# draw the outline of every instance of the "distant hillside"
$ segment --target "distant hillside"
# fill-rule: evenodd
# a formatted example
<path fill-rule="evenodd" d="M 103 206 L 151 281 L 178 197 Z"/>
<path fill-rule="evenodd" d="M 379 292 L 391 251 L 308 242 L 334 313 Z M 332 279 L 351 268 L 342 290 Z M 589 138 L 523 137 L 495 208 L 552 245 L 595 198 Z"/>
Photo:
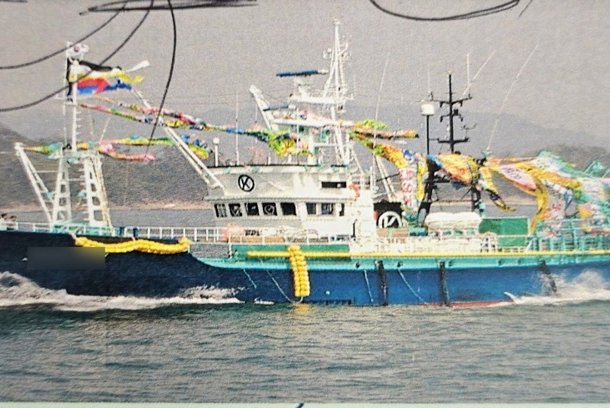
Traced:
<path fill-rule="evenodd" d="M 135 163 L 103 158 L 103 168 L 108 196 L 112 206 L 127 206 L 160 205 L 170 203 L 179 203 L 200 204 L 206 192 L 205 184 L 195 173 L 176 149 L 169 147 L 158 147 L 150 150 L 158 159 L 147 163 Z M 26 145 L 40 145 L 42 142 L 35 142 L 24 137 L 0 124 L 0 194 L 0 209 L 29 204 L 37 205 L 33 191 L 21 164 L 15 155 L 13 144 L 20 141 Z M 53 169 L 55 162 L 47 159 L 43 155 L 33 154 L 29 155 L 38 170 Z M 53 181 L 50 174 L 45 176 L 45 182 L 49 188 L 53 188 Z M 137 149 L 142 153 L 142 148 Z"/>
<path fill-rule="evenodd" d="M 160 206 L 171 203 L 200 205 L 206 192 L 206 185 L 193 171 L 176 149 L 169 147 L 155 147 L 150 149 L 157 159 L 147 163 L 135 163 L 104 158 L 103 166 L 109 200 L 113 206 Z M 37 205 L 32 189 L 19 161 L 15 155 L 13 146 L 15 142 L 21 142 L 27 145 L 39 145 L 40 143 L 26 138 L 0 124 L 0 188 L 0 209 L 30 204 Z M 606 148 L 600 147 L 580 146 L 576 147 L 562 144 L 546 148 L 582 169 L 593 160 L 598 160 L 605 165 L 610 165 L 610 153 Z M 32 154 L 30 156 L 38 169 L 53 169 L 55 162 L 47 159 L 42 155 Z M 51 189 L 54 183 L 50 173 L 45 181 Z M 522 154 L 534 156 L 539 150 L 529 150 Z M 142 148 L 132 148 L 133 151 L 142 152 Z M 521 151 L 526 147 L 521 146 Z"/>
<path fill-rule="evenodd" d="M 26 175 L 20 163 L 15 154 L 14 147 L 14 142 L 21 142 L 25 144 L 31 144 L 32 142 L 24 137 L 0 124 L 0 209 L 26 203 L 35 203 L 35 198 Z"/>
<path fill-rule="evenodd" d="M 594 160 L 596 160 L 606 166 L 610 166 L 610 151 L 603 147 L 581 146 L 577 147 L 563 144 L 561 145 L 553 146 L 546 149 L 561 157 L 568 162 L 576 165 L 578 169 L 583 169 Z"/>

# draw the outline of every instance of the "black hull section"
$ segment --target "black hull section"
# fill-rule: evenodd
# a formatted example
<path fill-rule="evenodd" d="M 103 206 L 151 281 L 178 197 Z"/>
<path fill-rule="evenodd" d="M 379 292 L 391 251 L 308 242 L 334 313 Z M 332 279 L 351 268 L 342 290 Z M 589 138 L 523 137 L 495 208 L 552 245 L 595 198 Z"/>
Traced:
<path fill-rule="evenodd" d="M 27 263 L 28 248 L 37 247 L 74 247 L 74 240 L 70 235 L 60 234 L 17 232 L 0 232 L 0 270 L 16 273 L 29 279 L 42 287 L 57 290 L 66 290 L 68 294 L 79 295 L 108 296 L 123 295 L 169 297 L 181 294 L 186 289 L 199 286 L 209 286 L 214 274 L 202 263 L 187 253 L 171 255 L 158 255 L 135 252 L 106 255 L 104 270 L 94 270 L 80 269 L 56 271 L 52 270 L 32 270 Z M 106 238 L 108 242 L 119 242 L 125 239 Z M 99 236 L 93 238 L 99 241 Z"/>

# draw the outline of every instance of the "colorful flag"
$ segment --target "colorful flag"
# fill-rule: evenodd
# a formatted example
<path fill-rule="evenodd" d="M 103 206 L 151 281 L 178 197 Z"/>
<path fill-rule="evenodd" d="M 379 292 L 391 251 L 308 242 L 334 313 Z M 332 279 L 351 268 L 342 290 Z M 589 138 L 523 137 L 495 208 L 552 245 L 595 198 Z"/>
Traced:
<path fill-rule="evenodd" d="M 109 80 L 102 78 L 86 78 L 78 81 L 78 91 L 79 95 L 96 95 L 103 92 L 111 91 L 120 89 L 131 90 L 132 88 L 130 84 L 124 83 L 120 81 L 116 81 L 112 84 Z"/>
<path fill-rule="evenodd" d="M 134 84 L 140 83 L 143 79 L 142 75 L 132 76 L 118 67 L 104 67 L 89 63 L 82 60 L 78 66 L 71 66 L 67 76 L 68 81 L 72 83 L 76 80 L 79 95 L 96 95 L 104 92 L 122 89 L 130 90 Z"/>

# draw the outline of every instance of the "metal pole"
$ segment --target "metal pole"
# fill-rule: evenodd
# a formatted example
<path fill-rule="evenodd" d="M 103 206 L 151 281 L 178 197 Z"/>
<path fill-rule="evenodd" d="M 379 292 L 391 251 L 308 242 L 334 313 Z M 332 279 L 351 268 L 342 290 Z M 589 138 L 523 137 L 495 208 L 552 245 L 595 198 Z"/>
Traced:
<path fill-rule="evenodd" d="M 454 153 L 454 126 L 453 122 L 454 116 L 453 104 L 452 85 L 452 75 L 450 72 L 448 76 L 449 94 L 449 111 L 450 109 L 449 116 L 449 139 L 450 149 L 451 153 Z"/>
<path fill-rule="evenodd" d="M 215 167 L 218 167 L 219 163 L 219 159 L 218 150 L 219 141 L 218 138 L 214 138 L 213 140 L 214 148 L 214 159 Z"/>
<path fill-rule="evenodd" d="M 430 116 L 428 115 L 426 115 L 426 154 L 429 155 L 430 153 L 430 147 L 429 128 L 429 124 Z"/>

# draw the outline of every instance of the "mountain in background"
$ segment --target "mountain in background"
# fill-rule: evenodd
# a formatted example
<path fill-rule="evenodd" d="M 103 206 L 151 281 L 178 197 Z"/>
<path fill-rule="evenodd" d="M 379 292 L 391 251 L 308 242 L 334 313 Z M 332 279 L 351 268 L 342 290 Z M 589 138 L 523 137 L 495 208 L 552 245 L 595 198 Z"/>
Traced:
<path fill-rule="evenodd" d="M 169 203 L 178 203 L 201 204 L 206 191 L 205 183 L 192 170 L 177 150 L 170 147 L 153 147 L 150 152 L 155 155 L 156 160 L 144 163 L 121 161 L 103 157 L 103 166 L 106 188 L 111 206 L 126 206 L 135 207 L 147 205 L 161 205 Z M 20 142 L 28 146 L 41 145 L 41 141 L 33 141 L 24 137 L 0 124 L 0 209 L 30 204 L 37 205 L 35 195 L 21 164 L 14 152 L 14 142 Z M 55 162 L 40 154 L 32 153 L 30 157 L 37 169 L 52 170 L 55 166 Z M 52 189 L 53 183 L 52 174 L 45 174 L 47 186 Z"/>
<path fill-rule="evenodd" d="M 103 165 L 106 188 L 111 206 L 141 207 L 146 206 L 163 206 L 171 203 L 179 205 L 204 205 L 203 199 L 207 190 L 205 184 L 194 172 L 175 148 L 157 146 L 149 150 L 157 159 L 146 163 L 121 161 L 103 157 Z M 550 150 L 582 169 L 593 160 L 597 160 L 606 165 L 610 164 L 610 152 L 604 147 L 597 147 L 585 145 L 576 146 L 577 141 L 588 136 L 557 130 L 540 128 L 505 115 L 499 125 L 510 127 L 511 132 L 528 135 L 529 143 L 516 145 L 510 140 L 495 140 L 492 145 L 493 154 L 501 156 L 511 155 L 524 156 L 532 156 L 542 149 Z M 40 145 L 41 141 L 34 141 L 24 137 L 0 123 L 0 197 L 0 208 L 13 208 L 22 205 L 37 205 L 35 196 L 22 166 L 14 152 L 14 142 L 20 142 L 26 145 Z M 489 134 L 493 123 L 488 115 L 468 114 L 476 120 L 468 122 L 470 126 L 477 122 L 476 131 L 470 132 L 471 144 L 461 145 L 463 152 L 477 156 L 485 147 L 488 142 L 481 135 Z M 256 156 L 258 162 L 264 161 L 266 155 L 262 152 L 264 145 L 257 146 L 251 141 L 242 143 L 242 158 L 247 161 Z M 55 162 L 35 153 L 29 155 L 38 169 L 54 169 Z M 409 141 L 403 146 L 420 152 L 425 149 L 424 130 L 411 125 L 422 135 L 419 140 Z M 384 118 L 390 123 L 406 123 L 409 117 L 414 118 L 414 113 L 401 117 L 398 109 L 394 109 L 395 115 Z M 226 139 L 221 141 L 221 148 L 228 149 L 226 157 L 221 156 L 221 162 L 227 159 L 231 159 L 230 140 Z M 355 110 L 364 118 L 371 109 L 365 108 Z M 48 173 L 46 182 L 50 189 L 53 185 L 52 173 Z M 437 151 L 438 145 L 432 144 L 432 152 Z M 142 152 L 142 148 L 132 148 L 133 152 Z"/>

